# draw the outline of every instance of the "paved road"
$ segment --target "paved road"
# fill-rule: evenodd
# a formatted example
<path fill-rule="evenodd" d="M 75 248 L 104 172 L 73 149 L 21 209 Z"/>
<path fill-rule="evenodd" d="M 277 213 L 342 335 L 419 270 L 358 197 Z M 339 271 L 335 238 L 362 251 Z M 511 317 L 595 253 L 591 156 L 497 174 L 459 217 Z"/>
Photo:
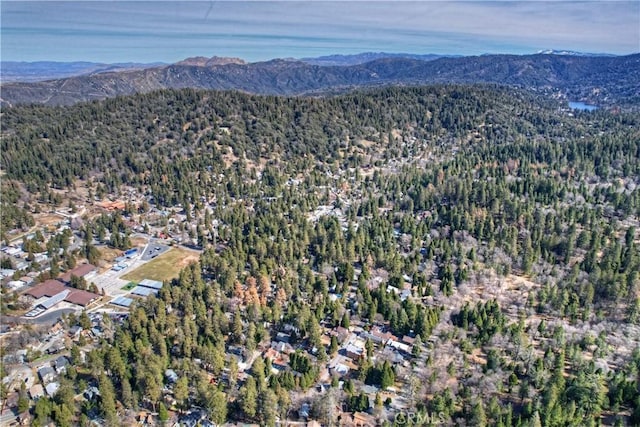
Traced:
<path fill-rule="evenodd" d="M 56 310 L 46 312 L 40 316 L 35 318 L 31 318 L 8 316 L 0 316 L 0 323 L 6 324 L 10 323 L 29 324 L 37 324 L 44 325 L 48 324 L 52 325 L 56 323 L 60 318 L 62 314 L 66 314 L 79 311 L 72 308 L 63 308 Z"/>

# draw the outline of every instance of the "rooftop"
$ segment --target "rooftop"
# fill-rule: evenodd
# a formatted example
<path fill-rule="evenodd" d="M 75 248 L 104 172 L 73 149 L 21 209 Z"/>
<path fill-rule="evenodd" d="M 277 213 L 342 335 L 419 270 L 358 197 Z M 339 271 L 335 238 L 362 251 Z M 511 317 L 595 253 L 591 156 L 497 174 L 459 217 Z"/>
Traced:
<path fill-rule="evenodd" d="M 60 276 L 60 279 L 65 282 L 70 282 L 72 276 L 83 277 L 92 272 L 96 270 L 96 267 L 91 264 L 83 264 L 67 272 Z"/>
<path fill-rule="evenodd" d="M 144 296 L 148 296 L 152 294 L 157 294 L 158 290 L 152 288 L 141 286 L 137 286 L 131 290 L 131 293 L 135 295 Z"/>
<path fill-rule="evenodd" d="M 139 286 L 145 287 L 147 288 L 158 289 L 158 290 L 162 288 L 163 284 L 161 281 L 154 280 L 148 279 L 143 279 L 139 284 Z"/>
<path fill-rule="evenodd" d="M 47 280 L 26 291 L 25 294 L 32 296 L 37 299 L 44 296 L 51 297 L 60 293 L 65 290 L 66 286 L 58 280 Z"/>
<path fill-rule="evenodd" d="M 70 291 L 69 290 L 65 290 L 51 297 L 44 301 L 43 301 L 39 304 L 38 305 L 43 307 L 44 309 L 48 309 L 54 306 L 65 299 L 69 295 Z"/>
<path fill-rule="evenodd" d="M 51 299 L 51 304 L 48 300 L 41 304 L 48 308 L 49 308 L 62 300 L 75 304 L 85 306 L 101 296 L 87 291 L 71 288 L 56 280 L 48 280 L 26 291 L 25 294 L 32 296 L 37 299 L 44 297 L 56 297 Z M 61 299 L 58 299 L 60 294 L 67 292 Z M 49 303 L 48 307 L 45 303 Z"/>
<path fill-rule="evenodd" d="M 119 296 L 111 301 L 111 304 L 117 305 L 119 306 L 128 307 L 132 304 L 133 300 L 129 298 L 123 296 Z"/>
<path fill-rule="evenodd" d="M 71 291 L 69 295 L 65 299 L 65 301 L 78 305 L 85 306 L 97 299 L 100 298 L 100 295 L 90 292 L 82 290 L 76 290 Z"/>

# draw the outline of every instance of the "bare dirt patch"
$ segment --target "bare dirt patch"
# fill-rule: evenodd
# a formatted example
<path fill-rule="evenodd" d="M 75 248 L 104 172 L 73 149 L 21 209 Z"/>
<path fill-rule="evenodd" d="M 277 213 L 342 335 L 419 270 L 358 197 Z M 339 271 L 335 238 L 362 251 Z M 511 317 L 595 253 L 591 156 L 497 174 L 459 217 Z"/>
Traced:
<path fill-rule="evenodd" d="M 131 241 L 132 247 L 143 247 L 147 244 L 148 240 L 146 238 L 142 237 L 134 237 L 130 239 Z"/>
<path fill-rule="evenodd" d="M 34 220 L 37 226 L 42 227 L 51 226 L 55 226 L 64 220 L 63 216 L 58 214 L 52 213 L 41 213 L 39 214 L 34 214 Z"/>
<path fill-rule="evenodd" d="M 101 259 L 110 263 L 114 261 L 116 257 L 118 257 L 122 255 L 122 251 L 118 249 L 107 247 L 101 247 L 97 249 L 100 253 Z"/>

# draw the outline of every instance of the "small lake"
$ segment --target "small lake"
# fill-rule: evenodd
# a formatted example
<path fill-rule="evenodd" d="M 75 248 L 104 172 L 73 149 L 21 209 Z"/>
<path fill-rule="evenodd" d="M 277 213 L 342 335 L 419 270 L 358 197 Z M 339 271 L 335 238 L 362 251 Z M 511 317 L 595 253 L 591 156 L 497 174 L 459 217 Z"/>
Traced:
<path fill-rule="evenodd" d="M 588 104 L 581 102 L 577 102 L 569 101 L 568 104 L 569 108 L 577 110 L 586 111 L 593 111 L 599 108 L 598 107 L 598 106 Z"/>

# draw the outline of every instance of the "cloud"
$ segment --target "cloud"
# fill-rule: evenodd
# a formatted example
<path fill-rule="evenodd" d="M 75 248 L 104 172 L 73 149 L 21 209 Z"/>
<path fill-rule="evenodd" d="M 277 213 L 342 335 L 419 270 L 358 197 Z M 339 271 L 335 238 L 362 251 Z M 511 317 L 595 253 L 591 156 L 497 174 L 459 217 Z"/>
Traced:
<path fill-rule="evenodd" d="M 249 60 L 261 60 L 284 56 L 302 56 L 335 53 L 352 53 L 370 50 L 399 52 L 479 54 L 489 52 L 526 53 L 545 48 L 559 48 L 594 52 L 629 53 L 640 51 L 640 2 L 634 1 L 497 1 L 421 1 L 277 2 L 213 1 L 197 2 L 157 1 L 114 2 L 110 1 L 58 2 L 5 1 L 0 4 L 2 11 L 2 60 L 95 60 L 107 62 L 124 61 L 173 61 L 192 55 L 224 55 L 241 56 Z"/>

